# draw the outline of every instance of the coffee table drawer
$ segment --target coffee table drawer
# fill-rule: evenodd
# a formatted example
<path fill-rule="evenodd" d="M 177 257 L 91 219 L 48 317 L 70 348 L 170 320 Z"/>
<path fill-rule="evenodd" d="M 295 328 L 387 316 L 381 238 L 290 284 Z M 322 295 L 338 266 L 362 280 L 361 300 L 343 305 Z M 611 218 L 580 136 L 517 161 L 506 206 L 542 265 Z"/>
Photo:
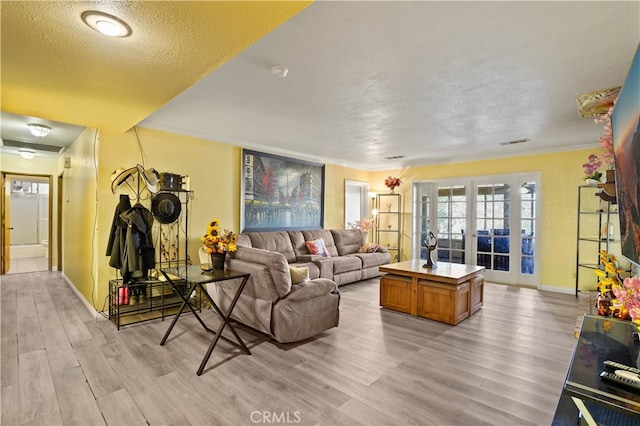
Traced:
<path fill-rule="evenodd" d="M 380 282 L 380 305 L 386 308 L 408 313 L 411 313 L 411 285 L 412 281 L 410 278 L 389 274 L 381 277 Z"/>
<path fill-rule="evenodd" d="M 471 313 L 471 302 L 470 293 L 471 285 L 469 281 L 455 285 L 439 283 L 434 281 L 426 280 L 418 280 L 418 289 L 417 314 L 420 316 L 454 325 L 469 317 Z"/>

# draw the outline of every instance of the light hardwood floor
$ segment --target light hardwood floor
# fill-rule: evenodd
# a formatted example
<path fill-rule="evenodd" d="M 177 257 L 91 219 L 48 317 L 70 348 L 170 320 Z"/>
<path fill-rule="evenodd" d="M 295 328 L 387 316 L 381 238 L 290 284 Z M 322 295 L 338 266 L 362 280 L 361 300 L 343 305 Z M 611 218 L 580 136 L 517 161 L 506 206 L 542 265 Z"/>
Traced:
<path fill-rule="evenodd" d="M 523 288 L 486 284 L 484 308 L 456 327 L 378 308 L 378 279 L 342 286 L 340 326 L 306 342 L 279 346 L 242 327 L 236 327 L 253 352 L 250 357 L 221 339 L 202 377 L 194 374 L 211 339 L 190 314 L 181 318 L 165 347 L 158 344 L 170 322 L 158 320 L 125 327 L 118 332 L 112 322 L 94 319 L 57 272 L 41 272 L 1 277 L 1 425 L 202 425 L 217 424 L 244 425 L 283 423 L 309 425 L 550 425 L 575 342 L 577 298 Z M 211 310 L 203 315 L 212 326 L 218 321 Z"/>

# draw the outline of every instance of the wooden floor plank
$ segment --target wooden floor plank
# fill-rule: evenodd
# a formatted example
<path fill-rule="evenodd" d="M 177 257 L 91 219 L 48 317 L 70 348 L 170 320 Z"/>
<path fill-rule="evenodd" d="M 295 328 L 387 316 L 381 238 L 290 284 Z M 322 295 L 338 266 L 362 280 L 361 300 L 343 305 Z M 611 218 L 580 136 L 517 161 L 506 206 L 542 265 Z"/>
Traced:
<path fill-rule="evenodd" d="M 52 378 L 48 363 L 46 351 L 42 349 L 26 353 L 20 354 L 19 359 L 19 401 L 20 423 L 27 424 L 60 425 L 62 421 Z"/>
<path fill-rule="evenodd" d="M 17 274 L 3 280 L 1 288 L 2 360 L 2 424 L 101 424 L 252 425 L 265 418 L 296 421 L 300 425 L 550 425 L 575 342 L 574 332 L 578 302 L 573 296 L 486 283 L 484 308 L 456 326 L 379 308 L 379 281 L 375 279 L 341 287 L 340 326 L 304 342 L 280 345 L 254 331 L 238 325 L 237 330 L 252 351 L 250 357 L 223 339 L 214 351 L 202 377 L 194 374 L 213 336 L 205 331 L 191 313 L 181 318 L 165 346 L 158 345 L 171 321 L 156 320 L 117 329 L 111 322 L 95 320 L 58 272 L 37 273 L 26 279 Z M 212 310 L 202 312 L 204 321 L 215 329 L 220 320 Z M 21 410 L 4 409 L 10 404 L 17 405 Z"/>
<path fill-rule="evenodd" d="M 53 378 L 54 384 L 62 419 L 65 425 L 92 426 L 105 425 L 105 421 L 93 395 L 83 371 L 79 366 L 58 371 L 54 373 Z"/>
<path fill-rule="evenodd" d="M 97 398 L 97 402 L 102 412 L 107 424 L 114 425 L 144 426 L 148 424 L 141 411 L 132 398 L 124 388 Z"/>

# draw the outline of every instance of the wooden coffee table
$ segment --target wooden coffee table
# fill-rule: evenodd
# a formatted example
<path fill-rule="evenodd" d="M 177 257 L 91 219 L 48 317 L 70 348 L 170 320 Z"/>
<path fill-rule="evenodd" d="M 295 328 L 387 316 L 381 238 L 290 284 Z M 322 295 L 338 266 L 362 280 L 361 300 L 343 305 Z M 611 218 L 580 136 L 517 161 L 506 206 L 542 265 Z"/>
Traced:
<path fill-rule="evenodd" d="M 379 267 L 380 272 L 387 273 L 380 278 L 380 305 L 385 308 L 399 311 L 454 325 L 467 318 L 483 306 L 484 267 L 452 263 L 438 262 L 437 268 L 423 268 L 425 260 L 413 259 L 413 260 L 390 264 Z"/>

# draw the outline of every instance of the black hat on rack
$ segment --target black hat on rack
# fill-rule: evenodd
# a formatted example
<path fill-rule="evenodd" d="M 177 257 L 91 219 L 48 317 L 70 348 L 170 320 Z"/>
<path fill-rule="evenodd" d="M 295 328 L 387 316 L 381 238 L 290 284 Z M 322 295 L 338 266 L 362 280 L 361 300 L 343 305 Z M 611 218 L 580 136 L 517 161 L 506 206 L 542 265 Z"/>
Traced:
<path fill-rule="evenodd" d="M 139 170 L 135 167 L 127 169 L 122 168 L 118 168 L 111 176 L 111 189 L 114 194 L 118 187 L 127 180 L 131 176 Z"/>
<path fill-rule="evenodd" d="M 153 215 L 160 223 L 169 224 L 177 220 L 181 212 L 181 203 L 179 199 L 176 195 L 171 193 L 161 192 L 153 197 L 151 211 Z"/>

